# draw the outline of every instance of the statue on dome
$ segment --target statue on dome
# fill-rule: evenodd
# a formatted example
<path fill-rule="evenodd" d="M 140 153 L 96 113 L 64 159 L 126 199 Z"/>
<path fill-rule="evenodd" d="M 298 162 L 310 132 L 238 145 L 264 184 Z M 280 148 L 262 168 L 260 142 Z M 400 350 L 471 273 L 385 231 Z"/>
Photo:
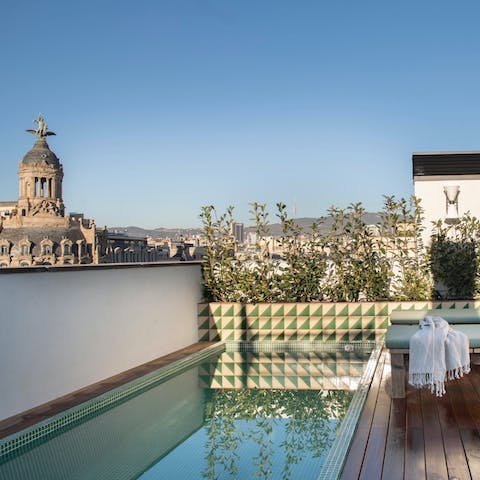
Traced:
<path fill-rule="evenodd" d="M 38 126 L 36 130 L 30 129 L 26 130 L 26 132 L 34 134 L 38 138 L 44 138 L 51 135 L 57 135 L 53 132 L 49 131 L 46 123 L 40 113 L 38 117 L 38 118 L 33 120 L 33 122 L 37 124 Z"/>

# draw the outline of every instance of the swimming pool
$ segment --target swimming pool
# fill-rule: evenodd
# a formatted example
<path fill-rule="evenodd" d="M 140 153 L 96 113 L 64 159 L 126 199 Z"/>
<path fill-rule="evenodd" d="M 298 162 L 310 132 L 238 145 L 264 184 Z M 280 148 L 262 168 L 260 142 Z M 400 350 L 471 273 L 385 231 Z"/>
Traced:
<path fill-rule="evenodd" d="M 330 479 L 338 472 L 355 425 L 379 349 L 367 342 L 345 345 L 340 344 L 316 345 L 314 351 L 306 351 L 305 345 L 289 342 L 275 345 L 227 345 L 227 352 L 219 353 L 218 348 L 212 349 L 208 358 L 181 362 L 145 379 L 96 400 L 97 410 L 87 405 L 74 411 L 72 423 L 59 423 L 59 429 L 48 431 L 42 438 L 34 436 L 20 448 L 6 449 L 0 468 L 0 479 L 166 479 L 198 479 L 231 478 L 286 479 L 290 478 L 317 479 L 327 470 Z M 17 436 L 22 444 L 22 431 Z M 34 428 L 49 428 L 46 424 Z M 12 439 L 3 439 L 4 445 Z"/>

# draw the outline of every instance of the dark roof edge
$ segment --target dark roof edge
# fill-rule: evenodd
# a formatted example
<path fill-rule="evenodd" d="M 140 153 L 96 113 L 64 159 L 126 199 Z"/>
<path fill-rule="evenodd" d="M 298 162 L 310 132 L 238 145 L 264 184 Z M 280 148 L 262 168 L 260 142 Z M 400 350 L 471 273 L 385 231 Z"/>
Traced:
<path fill-rule="evenodd" d="M 4 274 L 27 273 L 53 273 L 71 271 L 82 271 L 99 270 L 120 269 L 143 268 L 168 267 L 182 267 L 194 265 L 202 265 L 203 261 L 198 260 L 192 261 L 175 261 L 155 262 L 133 263 L 116 263 L 94 264 L 69 265 L 61 266 L 43 266 L 21 267 L 14 267 L 0 268 L 0 275 Z"/>
<path fill-rule="evenodd" d="M 474 150 L 472 151 L 442 151 L 422 152 L 413 152 L 412 155 L 451 155 L 456 154 L 454 155 L 463 154 L 480 154 L 480 150 Z"/>

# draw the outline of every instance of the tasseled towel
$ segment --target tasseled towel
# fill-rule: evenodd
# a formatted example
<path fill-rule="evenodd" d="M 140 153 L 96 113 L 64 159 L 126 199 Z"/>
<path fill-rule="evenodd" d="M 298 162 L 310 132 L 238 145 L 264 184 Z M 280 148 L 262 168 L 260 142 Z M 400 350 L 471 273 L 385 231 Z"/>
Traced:
<path fill-rule="evenodd" d="M 431 393 L 441 396 L 445 393 L 445 380 L 459 378 L 470 372 L 469 344 L 468 339 L 462 332 L 453 330 L 443 318 L 439 317 L 426 316 L 420 323 L 420 329 L 410 339 L 409 364 L 409 384 L 417 388 L 430 388 Z"/>

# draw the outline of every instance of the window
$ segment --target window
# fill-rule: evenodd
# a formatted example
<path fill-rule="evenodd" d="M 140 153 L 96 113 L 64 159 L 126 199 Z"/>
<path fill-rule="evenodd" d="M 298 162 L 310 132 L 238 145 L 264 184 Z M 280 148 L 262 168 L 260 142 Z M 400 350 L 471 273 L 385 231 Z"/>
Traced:
<path fill-rule="evenodd" d="M 70 255 L 71 253 L 71 245 L 69 244 L 64 244 L 63 250 L 63 254 L 66 255 Z"/>
<path fill-rule="evenodd" d="M 43 248 L 43 255 L 50 255 L 51 253 L 51 246 L 49 245 L 44 245 Z"/>
<path fill-rule="evenodd" d="M 8 247 L 5 245 L 1 245 L 0 248 L 0 255 L 5 256 L 3 255 L 8 255 Z"/>
<path fill-rule="evenodd" d="M 28 255 L 28 246 L 24 244 L 21 247 L 21 254 L 24 255 Z"/>

